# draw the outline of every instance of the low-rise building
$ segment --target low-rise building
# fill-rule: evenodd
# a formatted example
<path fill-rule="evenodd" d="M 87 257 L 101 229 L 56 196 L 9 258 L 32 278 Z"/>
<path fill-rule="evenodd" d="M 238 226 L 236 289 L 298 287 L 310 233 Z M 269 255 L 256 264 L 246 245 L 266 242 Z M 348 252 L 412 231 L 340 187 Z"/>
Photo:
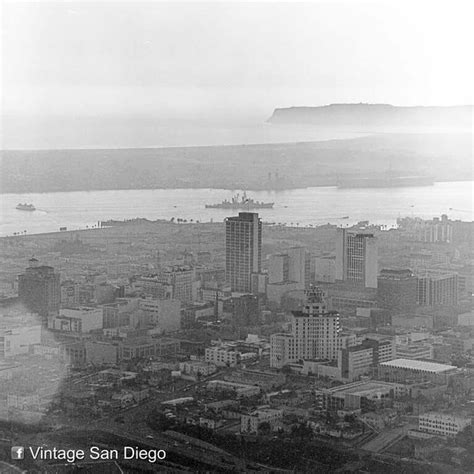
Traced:
<path fill-rule="evenodd" d="M 265 408 L 256 410 L 248 414 L 243 414 L 241 417 L 241 433 L 257 433 L 262 423 L 268 423 L 272 430 L 277 421 L 283 418 L 283 410 L 275 409 Z"/>
<path fill-rule="evenodd" d="M 301 284 L 297 282 L 287 281 L 283 282 L 279 282 L 271 283 L 267 284 L 266 293 L 268 301 L 277 305 L 280 306 L 282 301 L 282 297 L 287 293 L 301 289 Z"/>
<path fill-rule="evenodd" d="M 41 325 L 29 325 L 25 326 L 19 326 L 8 329 L 0 329 L 0 359 L 6 358 L 28 353 L 31 347 L 41 343 Z"/>
<path fill-rule="evenodd" d="M 139 299 L 137 298 L 118 298 L 115 302 L 102 305 L 103 317 L 103 327 L 106 329 L 127 326 L 130 324 L 130 318 L 131 314 L 137 311 Z"/>
<path fill-rule="evenodd" d="M 433 359 L 433 347 L 431 344 L 418 341 L 405 344 L 396 344 L 396 354 L 397 358 L 403 359 L 420 360 L 426 359 L 428 360 Z"/>
<path fill-rule="evenodd" d="M 261 370 L 241 369 L 243 370 L 235 370 L 230 373 L 225 375 L 225 380 L 233 382 L 258 386 L 264 391 L 273 390 L 281 386 L 285 383 L 285 376 L 284 374 Z"/>
<path fill-rule="evenodd" d="M 217 346 L 211 347 L 205 349 L 205 361 L 213 364 L 218 367 L 233 367 L 237 365 L 240 361 L 240 353 L 230 348 L 223 346 Z"/>
<path fill-rule="evenodd" d="M 119 352 L 118 348 L 118 344 L 113 342 L 95 341 L 86 341 L 85 346 L 86 356 L 86 360 L 88 364 L 98 365 L 107 364 L 114 365 L 118 363 L 118 356 Z"/>
<path fill-rule="evenodd" d="M 181 324 L 181 304 L 179 300 L 173 299 L 161 300 L 149 297 L 150 298 L 140 298 L 138 304 L 138 308 L 145 313 L 146 319 L 149 324 L 160 329 L 165 333 L 179 331 Z"/>
<path fill-rule="evenodd" d="M 216 392 L 227 392 L 232 393 L 239 398 L 242 397 L 251 397 L 257 395 L 259 395 L 261 391 L 260 387 L 256 386 L 237 383 L 230 382 L 222 380 L 210 380 L 206 386 L 208 390 Z"/>
<path fill-rule="evenodd" d="M 420 431 L 446 437 L 455 437 L 458 433 L 471 424 L 471 418 L 451 414 L 435 412 L 430 412 L 419 415 L 419 429 Z"/>
<path fill-rule="evenodd" d="M 5 365 L 1 364 L 0 367 L 0 380 L 11 380 L 15 374 L 15 377 L 21 370 L 21 366 L 17 365 L 10 365 L 12 364 Z"/>
<path fill-rule="evenodd" d="M 103 328 L 103 312 L 101 308 L 81 306 L 83 307 L 65 309 L 61 309 L 59 315 L 52 316 L 48 321 L 48 328 L 64 332 L 87 333 L 94 330 Z"/>
<path fill-rule="evenodd" d="M 62 281 L 60 289 L 61 297 L 60 295 L 61 301 L 61 306 L 67 308 L 78 306 L 80 301 L 79 299 L 80 285 L 72 280 Z"/>
<path fill-rule="evenodd" d="M 387 408 L 374 412 L 367 412 L 359 417 L 367 424 L 373 427 L 377 430 L 382 430 L 388 426 L 393 426 L 397 418 L 397 411 L 392 408 Z"/>
<path fill-rule="evenodd" d="M 446 384 L 450 377 L 456 373 L 458 369 L 454 366 L 432 362 L 419 360 L 400 359 L 396 359 L 391 361 L 380 363 L 378 369 L 378 375 L 380 379 L 392 382 L 422 382 L 429 381 L 440 384 Z"/>
<path fill-rule="evenodd" d="M 340 410 L 356 410 L 371 411 L 378 408 L 390 407 L 394 399 L 409 395 L 409 390 L 406 386 L 401 384 L 376 381 L 361 381 L 322 390 L 320 394 L 322 398 L 322 407 L 327 410 L 335 411 Z"/>
<path fill-rule="evenodd" d="M 214 364 L 208 362 L 196 361 L 188 361 L 179 363 L 179 370 L 184 374 L 189 375 L 194 377 L 201 376 L 208 376 L 216 372 L 217 368 Z"/>
<path fill-rule="evenodd" d="M 176 354 L 179 350 L 180 344 L 178 340 L 167 338 L 156 339 L 148 337 L 138 337 L 140 338 L 129 339 L 122 341 L 119 346 L 119 360 L 128 360 L 142 358 L 146 358 L 165 355 Z"/>

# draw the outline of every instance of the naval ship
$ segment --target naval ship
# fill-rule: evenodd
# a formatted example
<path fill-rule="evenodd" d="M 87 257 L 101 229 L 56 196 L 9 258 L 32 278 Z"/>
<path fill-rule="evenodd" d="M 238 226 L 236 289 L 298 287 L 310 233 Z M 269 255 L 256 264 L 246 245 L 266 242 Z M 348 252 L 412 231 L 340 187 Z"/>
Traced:
<path fill-rule="evenodd" d="M 216 204 L 206 204 L 205 207 L 215 209 L 244 209 L 248 210 L 253 209 L 258 209 L 265 208 L 269 209 L 273 208 L 274 204 L 273 202 L 267 203 L 253 200 L 252 198 L 248 198 L 245 191 L 239 200 L 239 193 L 232 197 L 230 201 L 226 199 L 220 203 Z"/>

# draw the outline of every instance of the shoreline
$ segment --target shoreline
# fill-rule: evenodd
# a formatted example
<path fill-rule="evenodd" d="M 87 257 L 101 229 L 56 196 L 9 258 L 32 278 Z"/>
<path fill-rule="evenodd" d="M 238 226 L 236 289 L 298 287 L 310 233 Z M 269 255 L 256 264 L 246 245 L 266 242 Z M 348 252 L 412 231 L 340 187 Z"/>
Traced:
<path fill-rule="evenodd" d="M 24 239 L 40 237 L 49 237 L 54 238 L 65 235 L 71 235 L 75 233 L 107 232 L 126 227 L 151 226 L 163 225 L 166 226 L 215 226 L 221 228 L 223 223 L 219 221 L 213 222 L 181 222 L 161 220 L 147 220 L 143 218 L 135 218 L 141 222 L 132 222 L 136 219 L 126 219 L 116 225 L 100 227 L 79 229 L 74 229 L 62 231 L 55 231 L 15 235 L 0 235 L 0 240 L 5 239 Z M 287 229 L 297 229 L 302 231 L 309 230 L 316 230 L 319 228 L 327 228 L 328 224 L 313 227 L 307 226 L 302 226 L 280 225 L 266 222 L 262 222 L 263 225 L 269 227 Z M 331 227 L 337 227 L 336 225 L 330 224 Z"/>
<path fill-rule="evenodd" d="M 212 186 L 198 186 L 197 183 L 186 186 L 149 187 L 111 188 L 71 189 L 57 190 L 31 190 L 16 192 L 3 192 L 0 188 L 0 195 L 46 194 L 61 193 L 96 192 L 109 191 L 142 191 L 165 190 L 207 190 L 239 191 L 244 190 L 252 192 L 284 192 L 292 190 L 329 187 L 330 188 L 338 188 L 337 182 L 331 180 L 326 183 L 313 183 L 305 186 L 297 185 L 291 185 L 273 188 L 262 186 L 258 187 L 252 186 L 245 186 L 247 187 L 237 186 L 232 188 L 228 187 Z M 397 186 L 385 187 L 381 186 L 361 187 L 342 187 L 338 189 L 366 189 L 370 190 L 377 189 L 397 189 L 406 188 L 429 187 L 443 183 L 470 182 L 474 182 L 474 177 L 465 177 L 457 179 L 434 180 L 432 185 Z"/>

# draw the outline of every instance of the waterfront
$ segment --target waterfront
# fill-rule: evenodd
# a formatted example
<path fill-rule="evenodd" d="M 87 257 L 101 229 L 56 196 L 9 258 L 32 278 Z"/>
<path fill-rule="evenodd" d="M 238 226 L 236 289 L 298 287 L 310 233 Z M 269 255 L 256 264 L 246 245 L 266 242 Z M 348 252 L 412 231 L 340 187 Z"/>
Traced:
<path fill-rule="evenodd" d="M 177 218 L 203 222 L 219 222 L 229 215 L 235 215 L 237 211 L 205 208 L 205 203 L 217 203 L 232 197 L 234 191 L 221 189 L 157 189 L 153 190 L 131 190 L 25 194 L 3 194 L 1 198 L 0 235 L 4 236 L 25 231 L 29 234 L 58 231 L 61 226 L 71 230 L 81 229 L 96 225 L 98 221 L 112 219 L 127 219 L 140 217 L 152 220 Z M 275 202 L 274 209 L 258 209 L 264 221 L 297 226 L 311 226 L 329 223 L 346 226 L 364 220 L 390 227 L 395 225 L 398 216 L 415 216 L 430 218 L 446 213 L 451 219 L 473 220 L 473 181 L 436 183 L 432 186 L 400 188 L 342 189 L 334 187 L 319 187 L 278 191 L 264 191 L 248 193 L 250 197 L 260 201 Z M 32 203 L 38 208 L 33 212 L 15 210 L 16 204 L 25 202 Z"/>

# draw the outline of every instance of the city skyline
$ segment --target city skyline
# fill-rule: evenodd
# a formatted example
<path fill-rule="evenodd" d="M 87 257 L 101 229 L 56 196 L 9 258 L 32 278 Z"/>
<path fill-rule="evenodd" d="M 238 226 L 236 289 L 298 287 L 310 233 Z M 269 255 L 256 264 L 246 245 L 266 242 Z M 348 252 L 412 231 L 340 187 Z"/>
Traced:
<path fill-rule="evenodd" d="M 153 472 L 283 473 L 332 472 L 432 474 L 471 473 L 474 466 L 474 346 L 473 73 L 469 47 L 474 41 L 469 1 L 317 0 L 304 2 L 256 1 L 125 1 L 17 2 L 1 1 L 0 222 L 0 472 L 92 473 Z"/>

